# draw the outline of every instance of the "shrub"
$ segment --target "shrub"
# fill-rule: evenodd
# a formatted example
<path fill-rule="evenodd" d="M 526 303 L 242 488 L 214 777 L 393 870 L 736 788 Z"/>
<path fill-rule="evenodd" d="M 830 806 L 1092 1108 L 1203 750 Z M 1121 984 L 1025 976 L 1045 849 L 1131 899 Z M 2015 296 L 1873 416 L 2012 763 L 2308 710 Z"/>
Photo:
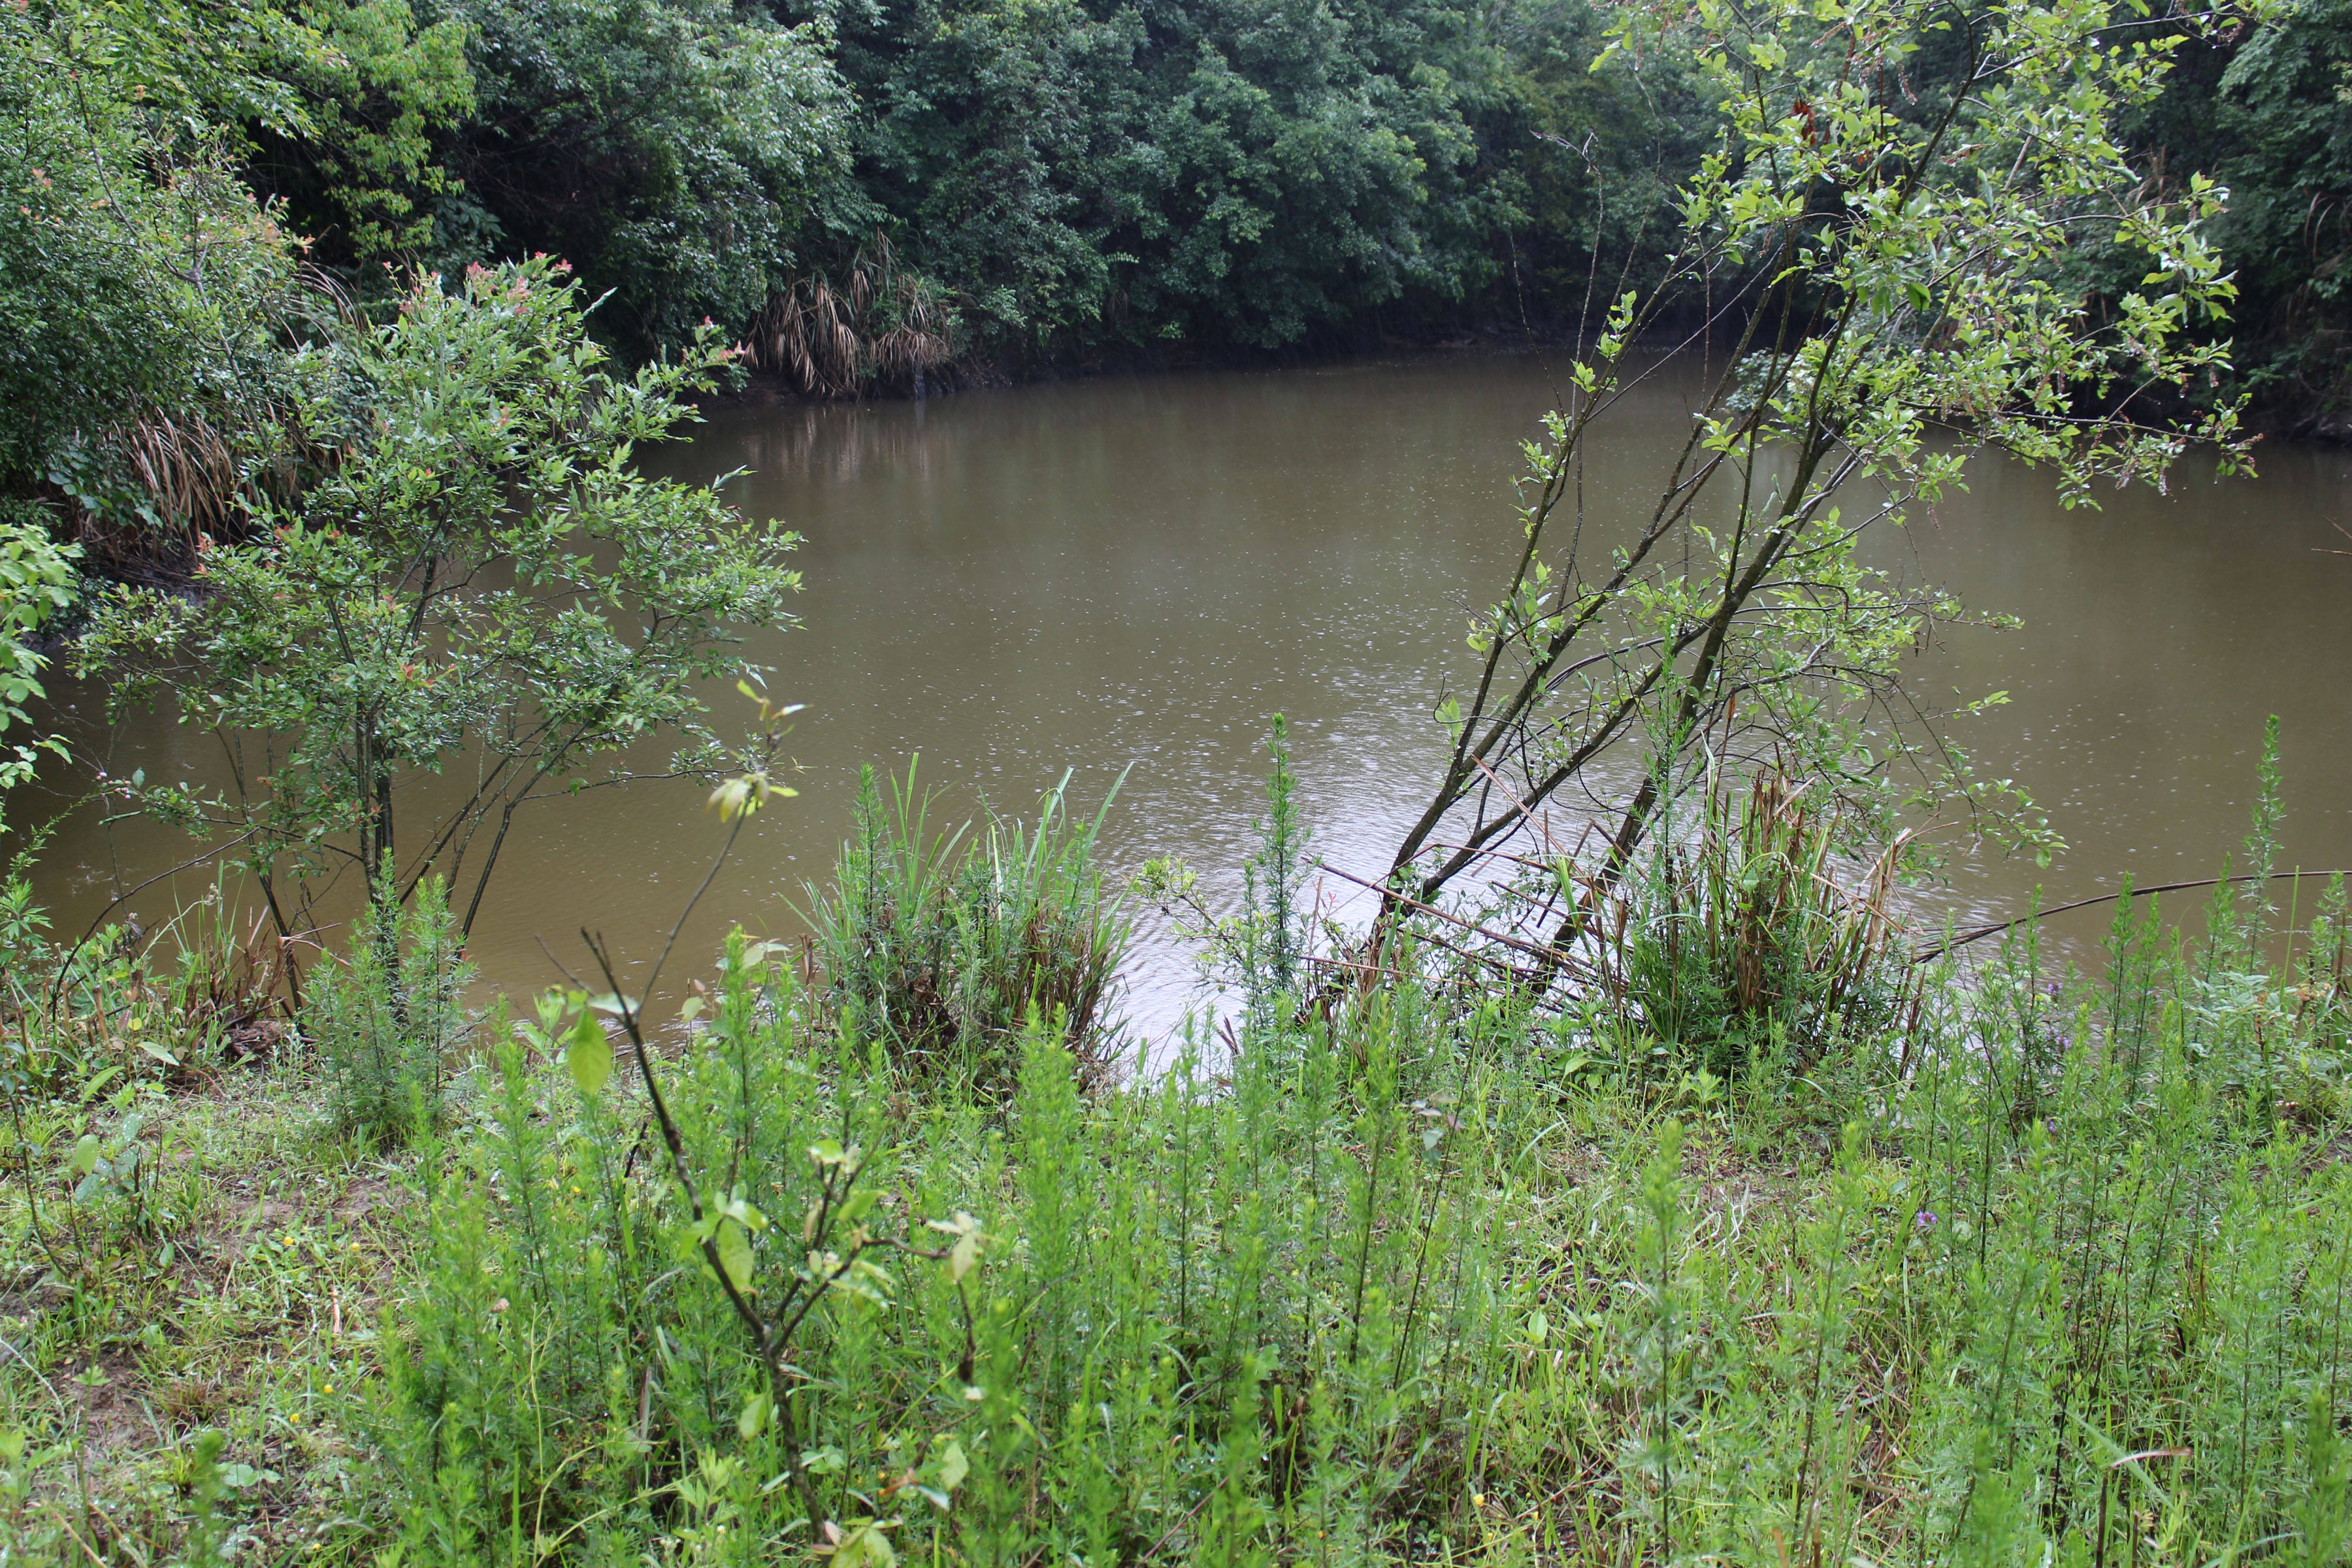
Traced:
<path fill-rule="evenodd" d="M 312 988 L 302 1023 L 320 1050 L 329 1117 L 339 1129 L 360 1131 L 381 1143 L 397 1143 L 434 1124 L 440 1117 L 449 1057 L 468 1033 L 461 997 L 474 973 L 462 955 L 438 878 L 425 880 L 410 909 L 373 909 L 357 923 L 344 964 L 320 963 L 312 971 Z"/>

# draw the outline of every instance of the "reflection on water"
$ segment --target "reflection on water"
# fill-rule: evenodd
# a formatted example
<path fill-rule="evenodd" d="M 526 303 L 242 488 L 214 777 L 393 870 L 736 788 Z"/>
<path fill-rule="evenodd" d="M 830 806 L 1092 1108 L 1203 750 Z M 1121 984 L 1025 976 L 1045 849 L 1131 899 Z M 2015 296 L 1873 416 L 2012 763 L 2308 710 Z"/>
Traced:
<path fill-rule="evenodd" d="M 1172 852 L 1231 889 L 1261 804 L 1265 719 L 1286 712 L 1318 849 L 1338 866 L 1374 874 L 1433 778 L 1441 739 L 1429 716 L 1445 682 L 1469 668 L 1465 617 L 1498 585 L 1518 538 L 1509 485 L 1552 383 L 1536 356 L 1463 356 L 1308 370 L 1094 381 L 865 407 L 732 406 L 655 462 L 699 479 L 745 467 L 735 499 L 803 532 L 804 627 L 753 641 L 775 694 L 808 704 L 793 738 L 803 793 L 751 829 L 684 938 L 707 948 L 730 922 L 789 931 L 803 883 L 830 864 L 862 762 L 900 767 L 917 752 L 948 813 L 1024 809 L 1067 767 L 1081 803 L 1127 777 L 1106 841 L 1118 868 Z M 2288 864 L 2352 866 L 2352 459 L 2338 452 L 2270 450 L 2258 483 L 2184 475 L 2168 498 L 2136 491 L 2067 513 L 2035 475 L 1982 461 L 1961 493 L 1878 547 L 1888 564 L 1955 585 L 1973 606 L 2021 615 L 2019 633 L 1958 633 L 1923 658 L 1917 679 L 1934 692 L 2009 691 L 2011 702 L 1960 737 L 1999 774 L 2014 775 L 2047 807 L 2072 847 L 2052 868 L 1963 858 L 1942 901 L 1974 918 L 2021 906 L 2039 880 L 2053 902 L 2105 889 L 2125 871 L 2143 884 L 2210 873 L 2242 836 L 2263 714 L 2284 716 Z M 518 821 L 475 938 L 486 978 L 522 989 L 556 977 L 541 939 L 568 962 L 584 923 L 648 958 L 719 841 L 695 786 L 650 782 L 536 806 Z M 86 812 L 59 833 L 40 884 L 70 933 L 121 888 L 169 866 L 179 839 L 135 824 L 103 832 Z M 1675 384 L 1663 379 L 1624 416 L 1595 463 L 1595 512 L 1637 504 L 1686 423 Z M 1130 1010 L 1156 1025 L 1173 1018 L 1192 981 L 1186 959 L 1165 931 L 1147 921 Z M 209 761 L 168 722 L 125 725 L 111 765 L 203 777 Z M 173 904 L 170 880 L 131 901 L 151 926 Z M 2085 954 L 2096 916 L 2059 934 Z"/>

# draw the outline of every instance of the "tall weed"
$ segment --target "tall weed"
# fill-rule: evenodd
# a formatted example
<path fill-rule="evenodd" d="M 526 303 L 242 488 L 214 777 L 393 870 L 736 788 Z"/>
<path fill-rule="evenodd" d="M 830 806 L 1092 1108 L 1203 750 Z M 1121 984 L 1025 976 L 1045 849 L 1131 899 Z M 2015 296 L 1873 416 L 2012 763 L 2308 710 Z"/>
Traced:
<path fill-rule="evenodd" d="M 2126 906 L 2107 977 L 2052 984 L 2028 925 L 1964 984 L 1948 963 L 1898 993 L 1907 1055 L 1836 1010 L 1771 1012 L 1783 1037 L 1840 1044 L 1846 1074 L 1747 1074 L 1674 1115 L 1641 1077 L 1561 1076 L 1528 990 L 1500 989 L 1467 1005 L 1407 931 L 1328 1017 L 1245 1008 L 1235 1049 L 1196 1020 L 1160 1072 L 1108 1093 L 1041 1010 L 1004 1039 L 1004 1098 L 908 1093 L 886 1011 L 808 994 L 783 949 L 732 941 L 717 998 L 670 1057 L 618 1067 L 590 998 L 558 997 L 499 1050 L 499 1087 L 434 1160 L 420 1281 L 395 1325 L 397 1396 L 387 1431 L 405 1562 L 752 1562 L 817 1548 L 839 1563 L 2084 1563 L 2337 1562 L 2351 1532 L 2351 1182 L 2335 1112 L 2263 1113 L 2244 1076 L 2252 1023 L 2213 1007 L 2203 958 Z M 1717 899 L 1727 944 L 1758 910 L 1836 915 L 1783 811 L 1721 862 L 1766 873 Z M 2311 1056 L 2335 1005 L 2319 995 L 2263 1016 L 2284 1049 Z M 2340 910 L 2301 935 L 2299 976 L 2334 973 Z M 1705 934 L 1706 882 L 1676 895 Z"/>
<path fill-rule="evenodd" d="M 1908 963 L 1901 927 L 1886 909 L 1897 852 L 1890 850 L 1852 888 L 1832 875 L 1832 836 L 1787 779 L 1759 773 L 1741 797 L 1727 784 L 1709 791 L 1695 833 L 1657 836 L 1641 870 L 1612 886 L 1592 922 L 1595 975 L 1619 1024 L 1647 1038 L 1661 1065 L 1729 1079 L 1760 1057 L 1774 1053 L 1801 1073 L 1824 1056 L 1900 1037 L 1916 1014 L 1918 980 Z"/>
<path fill-rule="evenodd" d="M 356 923 L 344 963 L 316 965 L 303 1026 L 318 1047 L 329 1118 L 338 1128 L 358 1131 L 381 1143 L 398 1143 L 438 1121 L 454 1054 L 468 1035 L 462 996 L 474 971 L 465 960 L 439 879 L 427 879 L 408 908 L 372 909 Z"/>

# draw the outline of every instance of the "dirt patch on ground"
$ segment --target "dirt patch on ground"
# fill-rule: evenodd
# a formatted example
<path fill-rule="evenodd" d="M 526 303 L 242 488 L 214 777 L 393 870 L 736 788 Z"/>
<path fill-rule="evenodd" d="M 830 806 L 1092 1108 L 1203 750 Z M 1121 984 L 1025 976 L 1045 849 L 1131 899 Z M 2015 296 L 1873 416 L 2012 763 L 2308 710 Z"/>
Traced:
<path fill-rule="evenodd" d="M 363 1222 L 394 1217 L 404 1203 L 405 1194 L 388 1181 L 374 1177 L 358 1177 L 352 1180 L 333 1207 L 334 1217 L 344 1226 L 356 1226 Z"/>
<path fill-rule="evenodd" d="M 116 1455 L 148 1448 L 158 1435 L 142 1394 L 145 1383 L 133 1358 L 120 1352 L 101 1352 L 51 1385 L 76 1416 L 90 1462 L 105 1465 Z"/>

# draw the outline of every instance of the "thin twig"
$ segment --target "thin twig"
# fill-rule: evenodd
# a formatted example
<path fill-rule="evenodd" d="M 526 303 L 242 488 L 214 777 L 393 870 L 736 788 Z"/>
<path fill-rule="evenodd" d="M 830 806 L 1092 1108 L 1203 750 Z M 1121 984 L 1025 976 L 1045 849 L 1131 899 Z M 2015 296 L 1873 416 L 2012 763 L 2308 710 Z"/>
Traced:
<path fill-rule="evenodd" d="M 2294 870 L 2281 872 L 2197 879 L 2131 889 L 2055 906 L 2004 922 L 1976 929 L 1937 947 L 1922 952 L 1910 961 L 1913 964 L 1925 963 L 1959 947 L 2051 916 L 2138 896 L 2242 883 L 2314 877 L 2352 877 L 2352 871 Z"/>
<path fill-rule="evenodd" d="M 1465 928 L 1506 947 L 1550 963 L 1566 964 L 1572 963 L 1556 949 L 1527 942 L 1492 930 L 1435 906 L 1347 872 L 1318 860 L 1316 867 L 1359 886 L 1384 895 L 1400 906 L 1423 912 Z M 1350 969 L 1369 966 L 1350 964 Z"/>

